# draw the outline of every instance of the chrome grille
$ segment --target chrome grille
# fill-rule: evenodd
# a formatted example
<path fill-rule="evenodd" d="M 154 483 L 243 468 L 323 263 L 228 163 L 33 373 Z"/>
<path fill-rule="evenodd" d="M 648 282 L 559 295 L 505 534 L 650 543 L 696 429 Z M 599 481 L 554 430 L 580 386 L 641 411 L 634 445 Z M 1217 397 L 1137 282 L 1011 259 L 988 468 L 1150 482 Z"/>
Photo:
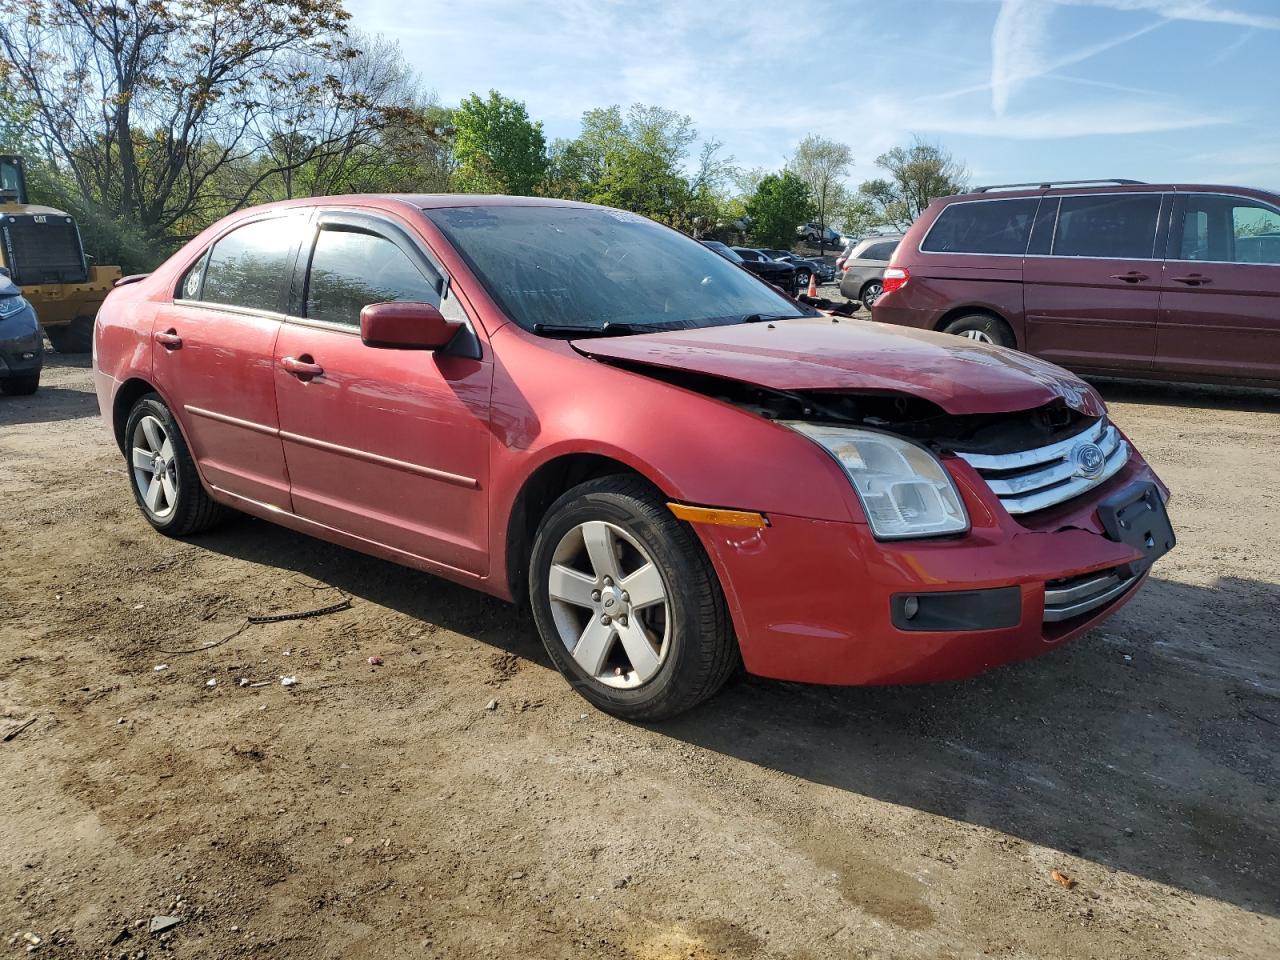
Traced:
<path fill-rule="evenodd" d="M 1092 611 L 1125 593 L 1139 578 L 1140 574 L 1126 571 L 1110 570 L 1046 584 L 1044 614 L 1044 622 L 1059 622 Z"/>
<path fill-rule="evenodd" d="M 1071 499 L 1101 484 L 1121 469 L 1129 458 L 1130 448 L 1113 425 L 1102 417 L 1093 425 L 1074 437 L 1035 449 L 1002 455 L 989 455 L 960 452 L 956 454 L 977 470 L 1011 515 L 1026 514 L 1053 506 Z M 1103 454 L 1102 468 L 1095 476 L 1087 477 L 1073 456 L 1083 444 L 1095 444 Z"/>

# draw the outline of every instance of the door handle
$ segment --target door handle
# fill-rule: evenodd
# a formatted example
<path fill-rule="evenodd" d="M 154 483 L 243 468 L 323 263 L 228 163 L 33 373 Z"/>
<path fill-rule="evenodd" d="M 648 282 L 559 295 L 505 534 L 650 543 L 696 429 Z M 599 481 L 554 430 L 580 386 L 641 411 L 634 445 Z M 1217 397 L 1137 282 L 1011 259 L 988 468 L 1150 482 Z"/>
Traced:
<path fill-rule="evenodd" d="M 176 350 L 181 348 L 183 343 L 182 338 L 172 328 L 167 331 L 161 332 L 155 332 L 154 337 L 155 341 L 170 350 Z"/>
<path fill-rule="evenodd" d="M 1137 271 L 1132 271 L 1122 274 L 1115 274 L 1110 276 L 1111 279 L 1119 280 L 1130 283 L 1136 283 L 1150 279 L 1148 275 Z"/>
<path fill-rule="evenodd" d="M 305 353 L 301 358 L 287 357 L 282 358 L 281 363 L 282 368 L 290 374 L 305 382 L 323 374 L 323 368 Z"/>
<path fill-rule="evenodd" d="M 1212 282 L 1211 278 L 1198 273 L 1194 273 L 1180 277 L 1174 277 L 1170 278 L 1172 281 L 1182 283 L 1191 286 L 1195 286 L 1206 285 Z"/>

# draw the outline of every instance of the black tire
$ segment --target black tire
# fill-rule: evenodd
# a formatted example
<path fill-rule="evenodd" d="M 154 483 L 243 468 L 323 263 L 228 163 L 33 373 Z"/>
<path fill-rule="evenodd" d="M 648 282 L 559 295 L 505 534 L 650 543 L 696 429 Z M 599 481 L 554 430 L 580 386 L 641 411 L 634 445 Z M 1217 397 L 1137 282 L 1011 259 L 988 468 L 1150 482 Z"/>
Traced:
<path fill-rule="evenodd" d="M 551 660 L 583 698 L 605 712 L 628 720 L 649 721 L 668 718 L 694 707 L 717 692 L 740 664 L 739 652 L 724 597 L 712 565 L 693 530 L 670 512 L 663 497 L 641 477 L 614 475 L 582 483 L 561 496 L 548 510 L 534 541 L 529 569 L 529 592 L 535 621 Z M 554 618 L 549 593 L 549 574 L 557 546 L 575 527 L 591 521 L 604 521 L 623 530 L 644 548 L 662 577 L 670 617 L 667 653 L 653 677 L 636 688 L 622 689 L 606 685 L 585 671 L 571 655 Z"/>
<path fill-rule="evenodd" d="M 55 350 L 65 354 L 86 353 L 92 351 L 94 317 L 75 317 L 69 324 L 45 327 L 45 332 Z"/>
<path fill-rule="evenodd" d="M 859 298 L 864 306 L 869 309 L 873 305 L 883 292 L 883 283 L 879 280 L 873 280 L 865 283 L 859 294 Z"/>
<path fill-rule="evenodd" d="M 988 342 L 1002 347 L 1015 348 L 1016 344 L 1012 331 L 1004 320 L 988 314 L 970 314 L 958 318 L 950 322 L 943 328 L 943 332 L 980 340 L 985 337 Z M 973 337 L 974 332 L 981 336 Z"/>
<path fill-rule="evenodd" d="M 17 376 L 10 376 L 0 380 L 0 391 L 7 395 L 17 396 L 34 394 L 37 390 L 40 382 L 40 371 L 34 373 Z"/>
<path fill-rule="evenodd" d="M 184 537 L 203 532 L 215 526 L 226 515 L 226 508 L 214 501 L 205 490 L 180 428 L 159 395 L 152 393 L 141 397 L 131 409 L 125 429 L 125 454 L 130 486 L 140 510 L 155 529 L 171 537 Z M 176 496 L 171 510 L 159 516 L 146 503 L 135 474 L 134 455 L 139 423 L 147 416 L 155 417 L 162 426 L 172 447 L 173 476 L 176 481 Z"/>
<path fill-rule="evenodd" d="M 812 275 L 810 271 L 805 270 L 801 270 L 796 272 L 795 283 L 795 288 L 798 293 L 802 293 L 806 292 Z"/>

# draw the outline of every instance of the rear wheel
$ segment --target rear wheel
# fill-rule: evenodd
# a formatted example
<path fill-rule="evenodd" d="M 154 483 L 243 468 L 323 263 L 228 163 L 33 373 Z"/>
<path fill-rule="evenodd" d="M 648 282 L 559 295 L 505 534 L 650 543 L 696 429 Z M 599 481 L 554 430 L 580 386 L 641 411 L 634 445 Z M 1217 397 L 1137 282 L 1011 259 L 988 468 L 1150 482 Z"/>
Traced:
<path fill-rule="evenodd" d="M 91 352 L 94 322 L 94 318 L 90 316 L 75 317 L 69 324 L 45 327 L 45 332 L 55 350 L 61 353 L 86 353 Z"/>
<path fill-rule="evenodd" d="M 806 270 L 801 270 L 796 272 L 795 285 L 798 292 L 806 292 L 810 283 L 811 273 Z"/>
<path fill-rule="evenodd" d="M 0 381 L 0 391 L 7 395 L 30 395 L 37 391 L 40 380 L 40 371 L 34 373 L 8 377 Z"/>
<path fill-rule="evenodd" d="M 157 394 L 149 394 L 135 403 L 126 425 L 125 448 L 134 495 L 139 507 L 152 526 L 169 536 L 180 537 L 202 532 L 216 524 L 224 515 L 224 508 L 211 499 L 203 487 L 188 448 L 169 409 Z"/>
<path fill-rule="evenodd" d="M 944 332 L 949 333 L 979 342 L 1012 348 L 1016 346 L 1012 332 L 1006 323 L 999 318 L 986 314 L 971 314 L 954 319 L 943 328 Z"/>
<path fill-rule="evenodd" d="M 883 286 L 881 281 L 877 280 L 872 280 L 863 286 L 859 298 L 866 308 L 870 308 L 879 298 L 883 292 Z"/>
<path fill-rule="evenodd" d="M 535 539 L 530 566 L 530 593 L 535 620 L 550 658 L 578 692 L 599 709 L 630 720 L 658 720 L 689 709 L 716 693 L 738 664 L 738 652 L 723 595 L 711 564 L 692 529 L 672 515 L 662 498 L 643 479 L 613 475 L 584 483 L 564 494 L 551 507 Z"/>

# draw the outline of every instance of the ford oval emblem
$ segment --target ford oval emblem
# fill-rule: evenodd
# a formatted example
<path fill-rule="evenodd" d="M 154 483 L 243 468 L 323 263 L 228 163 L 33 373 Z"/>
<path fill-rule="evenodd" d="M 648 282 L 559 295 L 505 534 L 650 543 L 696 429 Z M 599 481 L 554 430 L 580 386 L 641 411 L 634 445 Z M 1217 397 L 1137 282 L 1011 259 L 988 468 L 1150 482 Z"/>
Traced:
<path fill-rule="evenodd" d="M 1076 475 L 1086 479 L 1095 479 L 1102 473 L 1106 462 L 1106 458 L 1102 450 L 1096 443 L 1087 442 L 1078 445 L 1071 451 L 1071 459 L 1076 468 Z"/>

